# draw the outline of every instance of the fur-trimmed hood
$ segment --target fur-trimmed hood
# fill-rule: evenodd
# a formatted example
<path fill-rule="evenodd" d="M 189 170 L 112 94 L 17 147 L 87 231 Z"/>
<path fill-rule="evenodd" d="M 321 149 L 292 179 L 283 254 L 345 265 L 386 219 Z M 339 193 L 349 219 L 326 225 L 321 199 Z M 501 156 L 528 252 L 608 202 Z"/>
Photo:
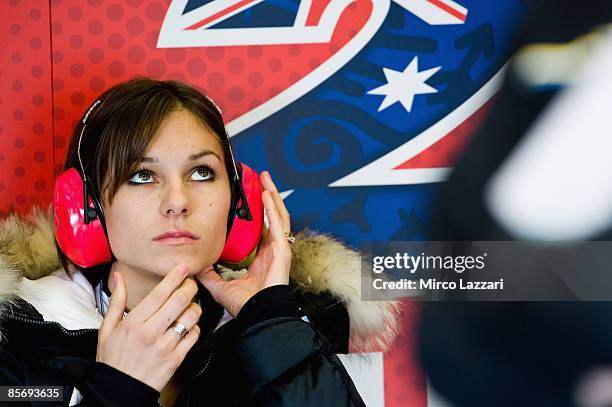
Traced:
<path fill-rule="evenodd" d="M 328 291 L 342 301 L 347 309 L 350 321 L 350 350 L 358 352 L 388 349 L 397 336 L 398 323 L 400 308 L 397 302 L 361 301 L 360 254 L 329 236 L 309 231 L 302 231 L 296 235 L 296 241 L 292 246 L 292 260 L 291 277 L 297 290 L 306 293 L 317 294 Z M 0 311 L 17 297 L 24 297 L 24 291 L 34 287 L 33 282 L 47 276 L 55 276 L 62 279 L 57 287 L 68 284 L 78 284 L 81 289 L 88 284 L 81 281 L 70 281 L 62 269 L 55 248 L 51 214 L 51 210 L 46 211 L 35 207 L 27 217 L 21 218 L 13 214 L 0 222 Z M 233 273 L 223 273 L 224 278 L 231 278 Z"/>

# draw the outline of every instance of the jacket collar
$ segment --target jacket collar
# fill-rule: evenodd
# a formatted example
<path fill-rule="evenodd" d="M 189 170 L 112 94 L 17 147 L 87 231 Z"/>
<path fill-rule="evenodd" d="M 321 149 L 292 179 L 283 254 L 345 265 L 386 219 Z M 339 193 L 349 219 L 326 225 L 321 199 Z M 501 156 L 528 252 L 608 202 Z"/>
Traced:
<path fill-rule="evenodd" d="M 51 214 L 52 208 L 45 210 L 35 207 L 25 219 L 13 214 L 0 222 L 0 322 L 7 309 L 19 298 L 23 298 L 34 306 L 46 321 L 58 321 L 65 329 L 98 328 L 102 318 L 96 310 L 91 286 L 82 275 L 74 273 L 69 277 L 61 267 L 55 248 Z M 297 292 L 303 294 L 319 294 L 328 292 L 342 301 L 347 309 L 350 321 L 350 350 L 360 352 L 388 349 L 397 337 L 399 325 L 400 303 L 391 301 L 361 301 L 361 263 L 359 254 L 330 236 L 306 230 L 295 234 L 296 240 L 292 247 L 291 279 Z M 220 274 L 225 279 L 235 278 L 243 274 L 246 270 L 236 271 L 226 270 Z M 66 290 L 78 294 L 74 296 L 65 296 Z"/>

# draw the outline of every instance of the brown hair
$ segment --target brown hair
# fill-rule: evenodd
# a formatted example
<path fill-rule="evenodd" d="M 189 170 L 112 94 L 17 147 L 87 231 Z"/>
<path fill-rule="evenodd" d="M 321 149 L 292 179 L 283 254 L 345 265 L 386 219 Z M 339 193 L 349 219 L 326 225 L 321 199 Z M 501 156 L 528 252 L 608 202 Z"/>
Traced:
<path fill-rule="evenodd" d="M 91 180 L 95 195 L 101 203 L 111 203 L 118 189 L 137 168 L 164 119 L 176 110 L 186 109 L 201 121 L 202 125 L 215 135 L 223 148 L 225 165 L 231 185 L 233 170 L 230 141 L 226 131 L 220 111 L 213 101 L 195 88 L 185 83 L 177 81 L 160 81 L 147 78 L 137 78 L 113 86 L 97 98 L 101 103 L 92 110 L 87 120 L 80 147 L 80 153 L 86 175 Z M 78 159 L 79 137 L 83 124 L 82 119 L 75 127 L 64 165 L 64 170 L 74 167 L 81 173 L 81 169 Z M 98 268 L 107 269 L 109 264 L 102 265 L 92 269 L 85 269 L 73 264 L 55 243 L 62 264 L 67 273 L 69 263 L 84 273 L 91 283 L 99 278 Z"/>

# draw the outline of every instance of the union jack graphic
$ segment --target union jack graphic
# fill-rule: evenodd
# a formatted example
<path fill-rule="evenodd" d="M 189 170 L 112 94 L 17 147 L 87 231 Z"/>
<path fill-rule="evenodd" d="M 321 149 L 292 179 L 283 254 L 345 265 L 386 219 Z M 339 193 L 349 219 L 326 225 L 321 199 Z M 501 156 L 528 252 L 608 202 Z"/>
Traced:
<path fill-rule="evenodd" d="M 158 47 L 199 46 L 263 45 L 272 44 L 307 44 L 329 42 L 340 17 L 345 9 L 357 0 L 300 0 L 292 25 L 284 26 L 262 27 L 214 28 L 219 24 L 238 14 L 245 12 L 263 2 L 263 0 L 220 0 L 211 2 L 185 13 L 188 0 L 172 2 L 159 37 Z M 429 24 L 436 25 L 463 24 L 467 17 L 467 9 L 451 0 L 393 0 Z M 380 7 L 388 8 L 388 0 L 378 2 Z"/>

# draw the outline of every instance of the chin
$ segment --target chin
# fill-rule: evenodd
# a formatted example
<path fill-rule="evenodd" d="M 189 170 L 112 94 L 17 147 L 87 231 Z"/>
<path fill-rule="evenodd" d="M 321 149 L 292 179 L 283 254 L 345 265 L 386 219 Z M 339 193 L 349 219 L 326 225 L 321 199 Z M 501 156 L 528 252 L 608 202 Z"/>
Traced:
<path fill-rule="evenodd" d="M 202 259 L 193 259 L 183 255 L 166 259 L 157 263 L 162 266 L 163 275 L 167 274 L 171 270 L 177 266 L 181 264 L 185 264 L 188 269 L 188 275 L 192 276 L 202 271 L 211 266 L 215 262 L 207 261 L 202 261 Z"/>

